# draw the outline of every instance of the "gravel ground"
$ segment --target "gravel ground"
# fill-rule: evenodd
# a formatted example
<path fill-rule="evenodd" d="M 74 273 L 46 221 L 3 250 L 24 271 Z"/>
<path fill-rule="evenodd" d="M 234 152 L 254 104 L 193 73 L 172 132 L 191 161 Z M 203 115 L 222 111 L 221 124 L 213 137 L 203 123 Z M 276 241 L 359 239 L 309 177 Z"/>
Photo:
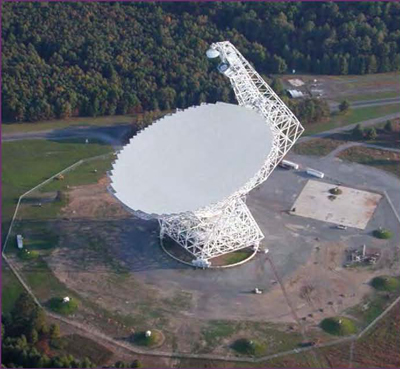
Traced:
<path fill-rule="evenodd" d="M 272 282 L 275 278 L 263 254 L 259 254 L 251 261 L 241 266 L 224 270 L 196 270 L 174 261 L 161 253 L 158 244 L 158 226 L 156 222 L 131 221 L 141 226 L 129 227 L 130 231 L 121 235 L 119 254 L 127 263 L 138 279 L 164 291 L 179 289 L 189 291 L 193 294 L 194 307 L 187 313 L 206 318 L 238 318 L 257 319 L 261 316 L 266 319 L 279 320 L 290 317 L 288 308 L 284 304 L 283 297 L 277 294 L 277 286 Z M 302 169 L 295 171 L 288 171 L 277 168 L 267 181 L 249 194 L 247 204 L 265 235 L 263 246 L 268 248 L 280 276 L 286 281 L 294 272 L 308 262 L 319 238 L 318 244 L 340 242 L 352 247 L 359 247 L 363 244 L 379 246 L 379 242 L 370 235 L 373 230 L 382 225 L 393 230 L 396 234 L 389 242 L 390 248 L 399 243 L 400 237 L 398 223 L 386 199 L 381 200 L 371 220 L 363 232 L 353 228 L 339 230 L 332 224 L 316 220 L 291 215 L 287 213 L 309 178 Z M 333 181 L 332 176 L 347 186 L 368 190 L 386 190 L 392 198 L 394 205 L 398 207 L 400 203 L 400 195 L 398 191 L 400 181 L 395 177 L 370 167 L 346 163 L 334 158 L 318 158 L 293 155 L 289 155 L 288 159 L 299 163 L 303 168 L 310 167 L 326 172 L 326 181 Z M 255 295 L 250 292 L 256 287 L 272 292 L 271 294 Z"/>

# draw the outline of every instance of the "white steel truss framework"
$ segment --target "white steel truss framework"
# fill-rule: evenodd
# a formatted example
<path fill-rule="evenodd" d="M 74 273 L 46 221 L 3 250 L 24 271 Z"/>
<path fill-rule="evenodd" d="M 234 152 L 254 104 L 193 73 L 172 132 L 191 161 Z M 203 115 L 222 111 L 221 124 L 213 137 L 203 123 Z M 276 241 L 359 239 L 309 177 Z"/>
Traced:
<path fill-rule="evenodd" d="M 219 71 L 228 77 L 236 95 L 239 105 L 255 110 L 264 117 L 266 122 L 272 130 L 274 137 L 272 148 L 262 167 L 249 182 L 225 200 L 192 213 L 164 216 L 159 218 L 161 239 L 167 235 L 188 251 L 196 258 L 193 263 L 197 265 L 209 266 L 211 258 L 250 246 L 258 248 L 264 236 L 251 214 L 245 203 L 246 194 L 252 189 L 265 181 L 302 133 L 304 129 L 296 117 L 233 45 L 229 42 L 219 42 L 211 45 L 211 54 L 220 58 Z"/>

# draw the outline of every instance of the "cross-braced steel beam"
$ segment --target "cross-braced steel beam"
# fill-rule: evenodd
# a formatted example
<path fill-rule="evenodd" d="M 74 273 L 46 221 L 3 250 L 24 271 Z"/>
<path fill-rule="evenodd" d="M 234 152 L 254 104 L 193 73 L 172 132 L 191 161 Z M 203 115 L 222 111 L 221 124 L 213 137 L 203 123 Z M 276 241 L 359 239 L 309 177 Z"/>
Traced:
<path fill-rule="evenodd" d="M 235 93 L 239 105 L 255 110 L 264 117 L 274 136 L 272 148 L 264 164 L 256 174 L 239 190 L 227 198 L 218 203 L 192 213 L 186 213 L 170 216 L 164 216 L 159 219 L 162 237 L 166 234 L 194 256 L 196 265 L 209 266 L 208 260 L 214 257 L 251 246 L 257 248 L 264 236 L 251 214 L 245 203 L 245 197 L 248 192 L 265 181 L 302 133 L 304 129 L 296 117 L 233 45 L 229 42 L 219 42 L 211 45 L 212 57 L 217 56 L 222 60 L 218 68 L 220 72 L 228 77 Z"/>

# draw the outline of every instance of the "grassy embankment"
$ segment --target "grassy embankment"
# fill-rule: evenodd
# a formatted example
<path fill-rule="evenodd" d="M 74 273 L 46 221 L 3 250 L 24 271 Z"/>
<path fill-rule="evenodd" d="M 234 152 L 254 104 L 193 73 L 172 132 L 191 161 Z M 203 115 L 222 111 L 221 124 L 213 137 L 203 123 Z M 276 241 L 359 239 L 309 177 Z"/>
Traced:
<path fill-rule="evenodd" d="M 373 93 L 366 93 L 351 95 L 343 95 L 343 99 L 346 99 L 351 102 L 356 101 L 364 101 L 377 100 L 382 99 L 395 98 L 399 97 L 400 93 L 400 91 L 381 91 L 383 92 Z"/>
<path fill-rule="evenodd" d="M 341 113 L 333 114 L 329 120 L 325 122 L 307 125 L 305 127 L 305 131 L 303 135 L 306 136 L 322 132 L 336 128 L 343 127 L 361 122 L 372 119 L 383 117 L 390 114 L 399 113 L 400 109 L 398 102 L 393 104 L 384 105 L 380 106 L 374 106 L 356 109 L 351 109 L 347 112 L 345 114 Z"/>
<path fill-rule="evenodd" d="M 5 142 L 2 146 L 2 166 L 3 170 L 2 183 L 3 187 L 2 196 L 2 236 L 4 240 L 19 197 L 22 194 L 66 167 L 81 159 L 112 152 L 110 146 L 97 143 L 86 144 L 82 141 L 70 142 L 63 141 L 59 142 L 40 140 L 29 140 L 16 142 Z M 22 290 L 22 287 L 7 267 L 3 266 L 3 278 L 2 301 L 4 311 L 9 311 Z M 37 231 L 38 237 L 33 237 L 31 247 L 37 250 L 49 248 L 56 242 L 56 235 L 44 231 L 43 227 L 37 222 Z M 41 266 L 35 275 L 31 273 L 31 281 L 34 285 L 53 288 L 52 283 L 55 283 L 49 275 L 40 259 L 33 261 Z M 42 209 L 42 214 L 51 215 L 53 211 L 57 211 L 58 203 L 54 203 L 52 208 L 49 204 L 48 209 L 36 208 L 32 212 L 37 212 Z M 90 179 L 82 171 L 81 180 L 86 181 Z M 54 186 L 62 186 L 65 184 L 54 184 Z"/>
<path fill-rule="evenodd" d="M 19 196 L 50 177 L 81 159 L 104 154 L 112 150 L 110 146 L 99 143 L 95 143 L 85 144 L 83 139 L 75 142 L 60 141 L 30 140 L 22 141 L 4 142 L 2 146 L 2 236 L 3 242 L 16 206 Z"/>
<path fill-rule="evenodd" d="M 293 146 L 293 152 L 300 155 L 323 156 L 327 155 L 341 145 L 345 143 L 345 142 L 341 140 L 337 140 L 326 138 L 316 138 L 308 141 L 297 144 Z"/>
<path fill-rule="evenodd" d="M 374 167 L 395 175 L 400 178 L 400 153 L 365 147 L 352 147 L 340 152 L 338 157 L 344 160 Z"/>

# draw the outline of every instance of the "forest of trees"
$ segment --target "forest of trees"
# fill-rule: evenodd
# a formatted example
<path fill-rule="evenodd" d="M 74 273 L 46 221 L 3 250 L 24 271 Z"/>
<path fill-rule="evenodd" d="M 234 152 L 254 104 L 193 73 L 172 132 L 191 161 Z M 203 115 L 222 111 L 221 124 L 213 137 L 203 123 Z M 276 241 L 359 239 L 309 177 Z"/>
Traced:
<path fill-rule="evenodd" d="M 259 72 L 265 75 L 285 73 L 295 68 L 297 72 L 332 74 L 362 74 L 400 70 L 400 4 L 395 2 L 360 2 L 340 3 L 328 2 L 242 3 L 30 3 L 2 3 L 3 82 L 2 89 L 3 120 L 11 122 L 20 121 L 32 121 L 73 116 L 91 116 L 121 114 L 162 109 L 182 108 L 203 102 L 236 101 L 227 80 L 220 75 L 204 54 L 209 44 L 216 41 L 229 40 L 253 63 Z"/>
<path fill-rule="evenodd" d="M 38 368 L 88 368 L 96 366 L 87 359 L 81 361 L 77 360 L 70 355 L 49 357 L 44 351 L 49 351 L 50 345 L 55 345 L 61 334 L 59 326 L 54 324 L 48 326 L 46 322 L 44 311 L 36 306 L 28 294 L 22 293 L 18 299 L 10 314 L 2 316 L 2 365 L 7 368 L 21 367 Z M 48 349 L 44 349 L 47 345 Z"/>
<path fill-rule="evenodd" d="M 2 352 L 1 363 L 3 368 L 92 368 L 98 366 L 87 358 L 82 360 L 78 360 L 71 355 L 54 355 L 54 350 L 60 347 L 62 341 L 60 327 L 56 324 L 47 325 L 44 311 L 36 305 L 28 294 L 24 292 L 18 298 L 10 314 L 2 315 L 1 330 Z M 137 368 L 142 365 L 137 359 L 130 363 L 126 363 L 118 360 L 111 368 Z M 86 349 L 82 347 L 83 353 Z"/>

